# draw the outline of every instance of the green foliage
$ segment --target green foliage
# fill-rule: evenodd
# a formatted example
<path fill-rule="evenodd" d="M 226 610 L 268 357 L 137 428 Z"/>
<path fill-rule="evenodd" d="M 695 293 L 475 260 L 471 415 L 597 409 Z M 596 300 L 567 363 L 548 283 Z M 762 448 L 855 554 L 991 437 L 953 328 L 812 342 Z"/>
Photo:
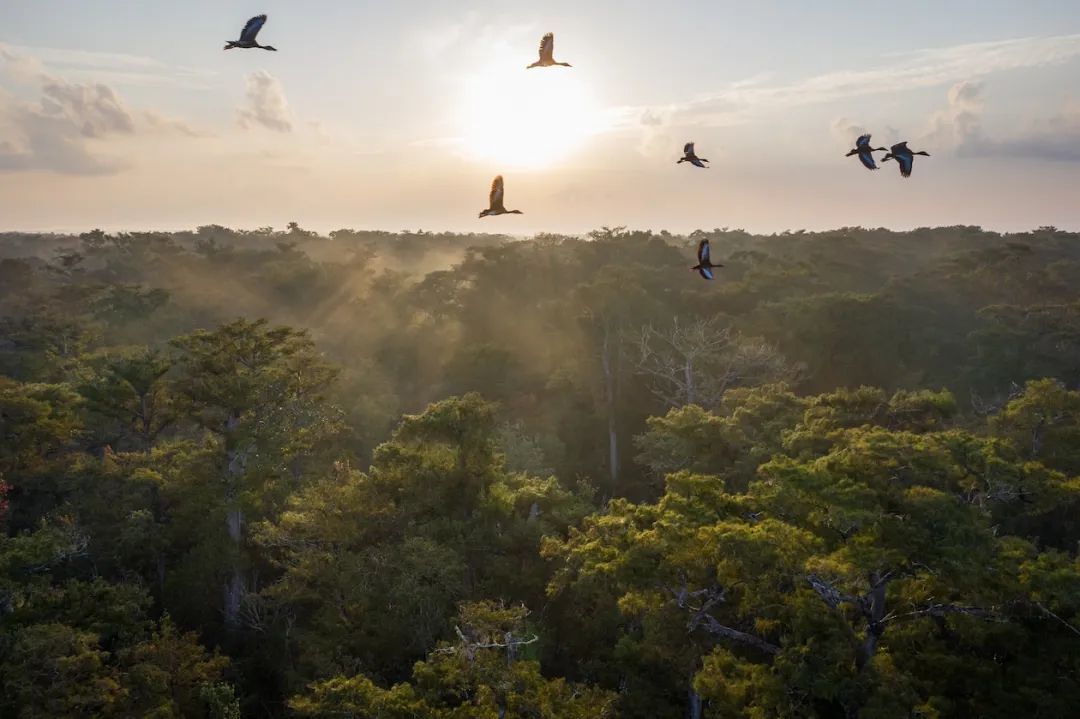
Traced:
<path fill-rule="evenodd" d="M 380 677 L 398 678 L 445 633 L 456 602 L 467 598 L 498 597 L 510 600 L 542 600 L 547 573 L 537 553 L 543 535 L 564 531 L 589 511 L 588 497 L 565 489 L 555 480 L 508 473 L 497 450 L 494 407 L 474 394 L 433 404 L 423 414 L 405 417 L 389 441 L 378 448 L 368 475 L 340 467 L 329 477 L 295 496 L 277 521 L 260 526 L 259 543 L 273 553 L 284 575 L 267 593 L 268 600 L 298 619 L 292 630 L 299 640 L 302 678 L 365 671 Z"/>
<path fill-rule="evenodd" d="M 1080 407 L 1076 286 L 1080 283 L 1080 236 L 1048 228 L 1003 236 L 968 226 L 903 232 L 857 228 L 760 236 L 726 228 L 681 235 L 605 227 L 582 238 L 546 235 L 519 242 L 495 235 L 338 230 L 326 237 L 293 224 L 240 232 L 212 224 L 187 233 L 0 234 L 0 716 L 200 717 L 670 717 L 1070 717 L 1080 701 Z M 713 284 L 687 273 L 697 241 L 707 237 L 724 269 Z"/>
<path fill-rule="evenodd" d="M 681 472 L 668 476 L 667 490 L 656 504 L 611 503 L 606 512 L 590 517 L 564 541 L 549 540 L 544 551 L 563 562 L 550 590 L 570 595 L 600 579 L 616 588 L 612 598 L 627 621 L 616 640 L 625 648 L 614 655 L 630 676 L 652 668 L 639 657 L 664 656 L 663 665 L 691 673 L 695 690 L 724 716 L 804 716 L 802 707 L 814 707 L 811 715 L 905 716 L 931 707 L 945 717 L 974 713 L 1005 717 L 1018 712 L 1031 694 L 1039 694 L 1055 661 L 1038 648 L 1041 641 L 1059 641 L 1062 630 L 1077 633 L 1073 608 L 1062 614 L 1046 606 L 1025 578 L 1029 572 L 1066 579 L 1054 596 L 1068 605 L 1077 579 L 1075 555 L 1062 565 L 1060 553 L 1037 549 L 1028 531 L 1072 537 L 1073 521 L 1049 508 L 1078 501 L 1080 486 L 1032 461 L 1021 462 L 993 440 L 956 430 L 935 430 L 954 410 L 948 397 L 896 395 L 892 401 L 866 390 L 811 399 L 800 423 L 787 432 L 787 450 L 776 452 L 746 488 L 730 487 L 719 477 Z M 1042 700 L 1043 712 L 1056 717 L 1078 699 L 1079 684 L 1070 679 L 1055 698 Z M 619 706 L 626 717 L 639 715 L 633 679 Z M 677 418 L 680 435 L 693 437 L 693 407 Z M 709 432 L 719 418 L 698 415 L 698 427 Z M 1069 659 L 1068 676 L 1075 678 L 1076 664 Z M 909 430 L 874 425 L 908 424 Z M 1007 645 L 1010 663 L 1000 664 Z M 658 436 L 669 426 L 653 425 Z"/>
<path fill-rule="evenodd" d="M 613 694 L 595 688 L 573 685 L 561 679 L 548 679 L 542 676 L 535 661 L 519 660 L 516 653 L 529 642 L 515 633 L 522 625 L 526 614 L 523 609 L 508 609 L 488 602 L 462 605 L 457 623 L 458 641 L 442 645 L 413 667 L 413 684 L 402 683 L 385 690 L 365 677 L 339 677 L 311 685 L 306 693 L 290 700 L 290 707 L 298 716 L 371 716 L 407 719 L 493 719 L 506 716 L 546 719 L 589 719 L 612 716 Z"/>

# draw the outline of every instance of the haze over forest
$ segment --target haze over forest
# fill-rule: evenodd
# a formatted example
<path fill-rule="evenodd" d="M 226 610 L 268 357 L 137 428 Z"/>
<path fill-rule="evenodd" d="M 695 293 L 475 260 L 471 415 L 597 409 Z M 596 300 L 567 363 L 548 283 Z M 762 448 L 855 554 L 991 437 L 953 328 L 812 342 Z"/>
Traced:
<path fill-rule="evenodd" d="M 857 228 L 760 236 L 724 229 L 680 235 L 602 228 L 585 237 L 336 231 L 325 237 L 294 225 L 243 233 L 215 225 L 177 233 L 0 234 L 0 614 L 0 716 L 365 717 L 1068 717 L 1080 700 L 1080 301 L 1080 235 L 1048 227 L 1010 235 L 961 226 L 907 232 Z M 708 238 L 721 268 L 711 283 L 689 271 L 698 241 Z"/>

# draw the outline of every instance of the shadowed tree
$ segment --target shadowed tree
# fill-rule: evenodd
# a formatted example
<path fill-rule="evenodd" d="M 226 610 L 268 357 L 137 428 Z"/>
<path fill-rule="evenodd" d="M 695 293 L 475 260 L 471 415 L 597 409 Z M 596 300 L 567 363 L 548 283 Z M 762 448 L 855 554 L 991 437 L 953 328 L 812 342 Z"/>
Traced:
<path fill-rule="evenodd" d="M 326 393 L 337 374 L 316 351 L 306 333 L 287 328 L 270 328 L 265 321 L 236 320 L 213 331 L 200 331 L 175 340 L 179 375 L 174 385 L 187 415 L 210 433 L 220 451 L 217 462 L 221 478 L 223 518 L 229 542 L 229 568 L 223 595 L 223 616 L 227 627 L 238 627 L 241 604 L 247 591 L 244 568 L 246 512 L 253 508 L 261 515 L 273 512 L 275 495 L 282 498 L 290 489 L 301 486 L 306 466 L 320 463 L 320 452 L 340 429 L 338 414 L 326 401 Z"/>

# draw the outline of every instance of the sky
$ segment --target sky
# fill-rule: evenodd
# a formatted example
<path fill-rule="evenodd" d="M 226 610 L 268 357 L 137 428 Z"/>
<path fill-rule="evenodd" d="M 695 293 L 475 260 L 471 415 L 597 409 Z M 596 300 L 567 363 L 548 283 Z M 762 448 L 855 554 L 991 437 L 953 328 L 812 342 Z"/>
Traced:
<path fill-rule="evenodd" d="M 183 229 L 211 223 L 247 228 L 299 222 L 305 228 L 580 233 L 606 225 L 677 232 L 727 227 L 763 232 L 855 226 L 896 228 L 966 224 L 1006 231 L 1049 225 L 1080 230 L 1080 3 L 1075 0 L 743 0 L 601 0 L 489 1 L 201 0 L 167 3 L 137 0 L 5 0 L 0 5 L 0 230 L 53 231 Z M 879 147 L 903 140 L 932 156 L 917 158 L 913 177 L 904 180 L 892 162 L 873 174 L 844 154 L 865 130 Z M 221 49 L 259 12 L 270 16 L 258 39 L 279 51 Z M 525 214 L 478 219 L 493 175 L 505 175 L 506 206 Z M 555 58 L 573 66 L 526 70 L 545 31 L 555 32 Z M 689 139 L 712 165 L 707 171 L 676 162 Z"/>

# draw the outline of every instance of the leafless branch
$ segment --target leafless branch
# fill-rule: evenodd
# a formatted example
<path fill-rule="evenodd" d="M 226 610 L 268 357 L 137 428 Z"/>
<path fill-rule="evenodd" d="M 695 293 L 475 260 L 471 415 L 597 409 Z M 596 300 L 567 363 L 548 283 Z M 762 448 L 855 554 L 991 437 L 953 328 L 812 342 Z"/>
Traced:
<path fill-rule="evenodd" d="M 891 614 L 881 619 L 878 623 L 883 625 L 889 623 L 920 618 L 927 616 L 942 617 L 955 614 L 963 614 L 990 621 L 1005 621 L 1002 617 L 993 611 L 979 607 L 940 603 L 926 606 L 912 611 L 899 614 Z"/>
<path fill-rule="evenodd" d="M 775 657 L 782 648 L 759 637 L 722 624 L 708 612 L 715 606 L 725 601 L 725 591 L 718 586 L 690 592 L 684 582 L 683 588 L 676 590 L 668 588 L 677 606 L 682 609 L 690 611 L 691 615 L 686 627 L 690 633 L 699 628 L 714 636 L 731 640 L 750 646 Z M 703 600 L 698 606 L 694 606 L 689 602 L 691 598 Z"/>
<path fill-rule="evenodd" d="M 1080 630 L 1075 626 L 1052 611 L 1039 602 L 1034 602 L 1035 606 L 1040 609 L 1043 613 L 1059 622 L 1069 629 L 1072 632 L 1080 636 Z"/>

